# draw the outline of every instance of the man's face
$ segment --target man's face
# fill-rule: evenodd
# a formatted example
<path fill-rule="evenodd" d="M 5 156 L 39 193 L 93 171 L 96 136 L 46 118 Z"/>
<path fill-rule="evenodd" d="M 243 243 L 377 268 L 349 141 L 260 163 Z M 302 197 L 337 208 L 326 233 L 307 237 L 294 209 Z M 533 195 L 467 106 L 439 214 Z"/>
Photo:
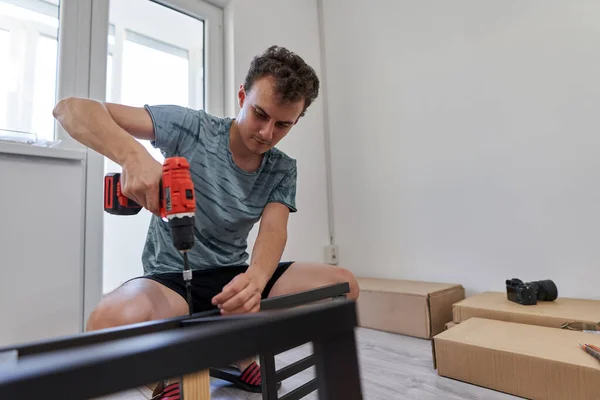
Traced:
<path fill-rule="evenodd" d="M 243 143 L 251 153 L 259 155 L 264 153 L 276 145 L 290 130 L 298 120 L 303 110 L 304 102 L 303 100 L 297 102 L 280 104 L 279 97 L 273 90 L 275 81 L 273 77 L 267 77 L 256 80 L 247 93 L 241 85 L 238 95 L 241 110 L 236 120 Z"/>

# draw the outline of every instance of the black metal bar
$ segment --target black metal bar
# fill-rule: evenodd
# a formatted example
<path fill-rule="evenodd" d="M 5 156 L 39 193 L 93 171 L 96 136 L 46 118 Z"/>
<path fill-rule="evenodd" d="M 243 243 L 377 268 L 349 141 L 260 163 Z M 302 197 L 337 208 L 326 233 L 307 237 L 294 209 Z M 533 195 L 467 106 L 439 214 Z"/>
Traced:
<path fill-rule="evenodd" d="M 313 366 L 315 360 L 314 353 L 304 358 L 282 368 L 276 372 L 276 378 L 278 382 L 280 382 L 309 368 Z"/>
<path fill-rule="evenodd" d="M 262 385 L 262 400 L 278 400 L 277 388 L 277 384 L 275 366 L 275 361 L 274 354 L 270 352 L 265 352 L 260 354 L 260 362 Z"/>
<path fill-rule="evenodd" d="M 144 322 L 104 329 L 96 331 L 88 332 L 46 340 L 21 344 L 16 346 L 8 347 L 0 349 L 0 352 L 12 350 L 16 350 L 20 357 L 32 355 L 55 350 L 67 349 L 135 336 L 143 334 L 160 332 L 181 327 L 181 321 L 191 317 L 184 316 L 167 319 Z M 204 313 L 196 313 L 193 317 L 198 319 L 203 318 L 207 322 L 218 322 L 214 319 L 207 319 L 214 314 L 212 311 Z"/>
<path fill-rule="evenodd" d="M 261 310 L 268 310 L 286 308 L 290 308 L 315 302 L 344 295 L 350 291 L 349 283 L 345 282 L 330 285 L 307 291 L 300 292 L 289 295 L 278 296 L 266 299 L 261 302 Z"/>
<path fill-rule="evenodd" d="M 290 392 L 281 397 L 279 400 L 297 400 L 309 394 L 314 391 L 318 388 L 317 381 L 317 377 Z M 341 399 L 344 397 L 337 397 L 337 399 Z"/>
<path fill-rule="evenodd" d="M 0 352 L 17 350 L 20 357 L 38 354 L 48 351 L 72 348 L 150 333 L 154 333 L 173 329 L 192 324 L 203 324 L 209 322 L 219 322 L 222 318 L 235 319 L 243 319 L 243 316 L 231 316 L 223 317 L 219 315 L 219 309 L 202 312 L 173 318 L 139 323 L 72 335 L 46 340 L 27 343 L 0 348 Z M 348 283 L 342 283 L 312 290 L 266 299 L 261 302 L 261 309 L 265 310 L 286 308 L 292 306 L 305 304 L 329 297 L 333 297 L 350 290 Z"/>
<path fill-rule="evenodd" d="M 316 360 L 315 363 L 318 380 L 318 394 L 320 400 L 334 400 L 338 399 L 353 400 L 362 400 L 362 393 L 354 329 L 343 333 L 337 337 L 329 337 L 322 339 L 313 341 Z"/>
<path fill-rule="evenodd" d="M 349 283 L 338 283 L 315 289 L 264 299 L 261 302 L 261 311 L 285 309 L 308 304 L 331 298 L 338 299 L 345 299 L 345 294 L 349 292 Z M 203 323 L 207 320 L 205 316 L 199 317 L 193 316 L 182 321 L 182 325 L 193 325 L 199 323 Z M 216 309 L 212 314 L 218 314 L 220 310 Z"/>
<path fill-rule="evenodd" d="M 281 312 L 264 312 L 252 314 L 252 318 L 164 331 L 70 349 L 54 351 L 27 357 L 10 366 L 0 366 L 0 399 L 35 399 L 46 398 L 49 393 L 59 393 L 62 400 L 75 400 L 99 397 L 142 385 L 169 377 L 185 375 L 217 365 L 224 365 L 260 353 L 276 353 L 278 349 L 290 349 L 310 341 L 321 343 L 332 343 L 342 337 L 346 345 L 338 348 L 343 351 L 352 351 L 350 336 L 357 324 L 356 306 L 352 300 L 316 304 Z M 323 379 L 337 377 L 332 372 L 333 365 L 338 358 L 331 351 L 321 352 L 320 358 L 335 356 L 336 360 L 321 360 L 321 364 L 325 366 Z M 357 365 L 351 362 L 340 368 L 347 378 L 354 379 L 358 374 Z M 335 390 L 345 385 L 328 386 L 330 394 L 336 394 Z M 356 356 L 346 354 L 344 360 L 357 360 Z"/>

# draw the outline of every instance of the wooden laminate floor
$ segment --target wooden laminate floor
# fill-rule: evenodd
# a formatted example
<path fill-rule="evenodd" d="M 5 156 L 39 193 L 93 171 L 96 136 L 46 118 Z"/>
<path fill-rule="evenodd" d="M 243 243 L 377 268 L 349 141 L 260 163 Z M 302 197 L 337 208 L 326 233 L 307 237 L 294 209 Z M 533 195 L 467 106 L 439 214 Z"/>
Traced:
<path fill-rule="evenodd" d="M 487 400 L 516 399 L 516 397 L 439 376 L 432 366 L 431 341 L 362 328 L 356 330 L 364 399 L 368 400 L 417 399 L 421 400 L 436 399 L 452 399 Z M 231 388 L 228 383 L 214 379 L 211 383 L 212 387 L 212 400 L 260 400 L 262 395 L 247 393 Z M 310 345 L 305 345 L 276 356 L 276 365 L 277 369 L 304 357 L 312 352 Z M 283 382 L 279 394 L 281 396 L 314 377 L 314 367 Z M 102 400 L 144 400 L 150 398 L 150 390 L 143 388 L 129 391 L 102 398 Z M 318 393 L 314 392 L 304 399 L 311 400 L 318 399 Z"/>

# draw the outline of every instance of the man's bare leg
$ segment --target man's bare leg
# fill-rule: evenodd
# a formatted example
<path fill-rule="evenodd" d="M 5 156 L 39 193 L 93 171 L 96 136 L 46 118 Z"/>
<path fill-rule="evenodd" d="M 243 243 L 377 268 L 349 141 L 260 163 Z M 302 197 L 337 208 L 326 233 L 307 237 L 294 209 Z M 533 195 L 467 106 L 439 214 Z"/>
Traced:
<path fill-rule="evenodd" d="M 127 282 L 103 298 L 99 304 L 91 314 L 87 323 L 86 330 L 90 331 L 154 320 L 176 317 L 188 313 L 188 308 L 185 299 L 175 292 L 153 280 L 142 278 L 138 278 Z"/>
<path fill-rule="evenodd" d="M 334 284 L 348 282 L 350 286 L 350 291 L 347 295 L 347 299 L 356 300 L 359 295 L 359 287 L 356 278 L 352 272 L 346 269 L 339 267 L 321 263 L 312 263 L 294 262 L 276 282 L 270 292 L 268 297 L 272 297 L 296 293 Z M 251 358 L 238 362 L 235 364 L 240 371 L 244 371 L 255 359 Z"/>
<path fill-rule="evenodd" d="M 142 278 L 138 278 L 127 282 L 104 297 L 92 313 L 87 323 L 86 330 L 90 331 L 154 320 L 170 318 L 188 314 L 187 302 L 177 293 L 153 280 Z M 181 379 L 172 377 L 169 382 L 174 383 Z"/>
<path fill-rule="evenodd" d="M 352 272 L 341 267 L 320 263 L 314 263 L 294 262 L 280 278 L 275 283 L 269 294 L 269 297 L 284 295 L 310 290 L 329 285 L 347 282 L 350 286 L 350 291 L 347 295 L 347 299 L 356 300 L 359 295 L 359 288 L 356 278 Z"/>

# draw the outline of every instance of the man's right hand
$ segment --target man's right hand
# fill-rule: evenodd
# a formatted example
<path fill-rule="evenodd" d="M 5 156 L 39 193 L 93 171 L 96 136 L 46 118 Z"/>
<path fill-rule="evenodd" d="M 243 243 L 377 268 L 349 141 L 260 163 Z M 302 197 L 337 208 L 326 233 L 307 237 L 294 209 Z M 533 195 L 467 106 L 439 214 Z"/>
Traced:
<path fill-rule="evenodd" d="M 141 151 L 130 154 L 123 164 L 120 182 L 122 194 L 133 200 L 154 214 L 160 217 L 160 206 L 159 199 L 160 183 L 162 175 L 162 165 L 157 161 L 146 151 Z"/>
<path fill-rule="evenodd" d="M 66 132 L 74 139 L 84 145 L 107 157 L 122 167 L 121 186 L 123 194 L 156 215 L 160 216 L 159 189 L 162 171 L 162 167 L 136 138 L 142 140 L 155 140 L 153 123 L 149 113 L 144 107 L 135 107 L 110 103 L 101 103 L 97 101 L 84 98 L 68 97 L 60 101 L 53 110 L 53 115 Z"/>

